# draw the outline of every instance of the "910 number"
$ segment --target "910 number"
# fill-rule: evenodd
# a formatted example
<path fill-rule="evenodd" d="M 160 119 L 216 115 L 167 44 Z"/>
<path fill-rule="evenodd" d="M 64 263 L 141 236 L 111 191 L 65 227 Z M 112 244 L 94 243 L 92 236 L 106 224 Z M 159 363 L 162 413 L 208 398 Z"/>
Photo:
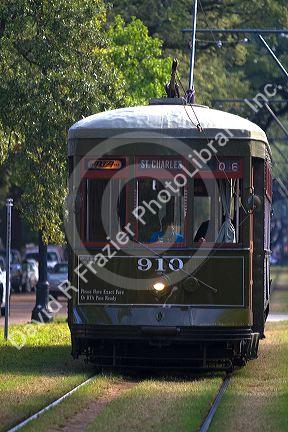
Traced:
<path fill-rule="evenodd" d="M 150 259 L 146 258 L 142 258 L 138 259 L 138 270 L 143 271 L 147 271 L 151 269 L 154 263 L 155 263 L 156 266 L 155 271 L 158 271 L 165 272 L 168 268 L 173 271 L 178 271 L 182 269 L 184 265 L 182 260 L 178 258 L 165 259 L 161 258 L 155 258 L 155 260 L 151 261 Z"/>

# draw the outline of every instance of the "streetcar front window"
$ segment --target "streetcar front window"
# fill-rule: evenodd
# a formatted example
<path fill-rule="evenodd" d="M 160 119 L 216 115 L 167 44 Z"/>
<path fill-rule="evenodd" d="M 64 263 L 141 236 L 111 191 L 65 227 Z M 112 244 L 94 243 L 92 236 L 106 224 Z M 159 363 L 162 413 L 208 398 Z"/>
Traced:
<path fill-rule="evenodd" d="M 169 194 L 164 194 L 162 200 L 159 199 L 159 192 L 165 190 L 165 179 L 141 178 L 137 180 L 136 192 L 137 190 L 137 206 L 142 205 L 145 209 L 145 213 L 138 223 L 138 241 L 145 243 L 174 243 L 176 246 L 184 243 L 185 202 L 187 200 L 185 187 L 180 188 L 178 192 L 174 192 L 169 189 Z"/>
<path fill-rule="evenodd" d="M 203 179 L 197 178 L 194 183 L 194 194 L 193 241 L 196 243 L 202 242 L 219 243 L 238 243 L 240 239 L 240 207 L 241 203 L 240 186 L 240 179 L 221 178 L 217 179 Z"/>
<path fill-rule="evenodd" d="M 123 188 L 123 180 L 119 179 L 99 178 L 85 179 L 85 188 L 84 201 L 85 207 L 84 230 L 83 237 L 86 242 L 107 242 L 107 236 L 113 239 L 125 224 L 126 214 L 126 191 L 124 186 Z"/>
<path fill-rule="evenodd" d="M 115 237 L 129 223 L 135 234 L 135 239 L 139 242 L 153 245 L 172 244 L 176 247 L 186 247 L 205 242 L 212 244 L 236 244 L 242 241 L 241 236 L 244 213 L 241 194 L 243 183 L 242 164 L 240 159 L 220 161 L 212 160 L 209 169 L 205 168 L 194 177 L 185 176 L 186 171 L 180 160 L 171 157 L 163 158 L 159 157 L 155 158 L 136 158 L 135 178 L 127 181 L 120 169 L 124 166 L 124 159 L 106 159 L 94 161 L 82 183 L 81 196 L 82 194 L 81 235 L 84 242 L 90 244 L 102 244 Z"/>

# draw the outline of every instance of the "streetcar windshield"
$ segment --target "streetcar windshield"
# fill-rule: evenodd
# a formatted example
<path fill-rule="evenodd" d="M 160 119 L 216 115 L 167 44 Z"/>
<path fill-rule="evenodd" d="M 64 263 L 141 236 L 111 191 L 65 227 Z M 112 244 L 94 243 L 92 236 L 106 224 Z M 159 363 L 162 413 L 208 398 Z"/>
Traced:
<path fill-rule="evenodd" d="M 178 192 L 169 191 L 169 195 L 163 195 L 163 200 L 159 199 L 159 191 L 164 190 L 166 179 L 160 179 L 142 178 L 137 180 L 137 206 L 145 206 L 146 211 L 142 218 L 145 223 L 138 223 L 138 240 L 147 243 L 162 242 L 180 244 L 184 242 L 185 207 L 186 195 L 185 188 L 180 188 Z"/>
<path fill-rule="evenodd" d="M 86 216 L 84 220 L 85 222 L 83 227 L 84 231 L 82 236 L 86 242 L 107 242 L 107 236 L 113 238 L 121 230 L 125 223 L 126 213 L 126 190 L 123 186 L 123 180 L 119 179 L 116 180 L 107 178 L 98 178 L 94 179 L 85 179 L 85 197 L 84 201 L 85 205 L 85 212 Z"/>
<path fill-rule="evenodd" d="M 210 244 L 236 244 L 241 242 L 241 220 L 244 216 L 241 193 L 242 187 L 241 159 L 225 160 L 225 162 L 214 161 L 209 170 L 205 168 L 194 177 L 185 176 L 181 160 L 170 157 L 162 158 L 150 158 L 136 158 L 136 165 L 135 178 L 128 181 L 124 176 L 113 174 L 123 160 L 100 160 L 101 165 L 93 163 L 93 173 L 89 172 L 87 178 L 83 179 L 82 188 L 81 238 L 87 243 L 102 243 L 115 238 L 129 221 L 134 233 L 134 238 L 139 242 L 152 245 L 172 244 L 176 247 L 187 247 L 206 242 Z M 104 166 L 104 162 L 109 165 L 109 170 Z"/>
<path fill-rule="evenodd" d="M 241 197 L 240 193 L 241 187 L 239 179 L 220 178 L 211 180 L 195 179 L 194 186 L 193 238 L 193 242 L 197 243 L 201 242 L 226 243 L 239 243 L 239 226 Z"/>

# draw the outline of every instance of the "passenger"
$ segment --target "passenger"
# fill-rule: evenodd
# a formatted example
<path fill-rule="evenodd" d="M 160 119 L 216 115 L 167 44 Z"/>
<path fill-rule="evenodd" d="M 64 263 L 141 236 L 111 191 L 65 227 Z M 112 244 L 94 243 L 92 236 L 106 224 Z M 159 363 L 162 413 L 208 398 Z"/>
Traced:
<path fill-rule="evenodd" d="M 203 222 L 202 222 L 195 236 L 194 241 L 194 242 L 199 243 L 205 242 L 207 241 L 206 239 L 209 226 L 210 220 L 208 220 Z"/>
<path fill-rule="evenodd" d="M 153 243 L 158 241 L 162 241 L 170 242 L 179 243 L 184 241 L 184 236 L 180 233 L 176 233 L 172 224 L 168 222 L 167 218 L 163 217 L 161 221 L 161 227 L 162 227 L 161 231 L 157 231 L 153 232 L 150 238 L 149 242 Z"/>

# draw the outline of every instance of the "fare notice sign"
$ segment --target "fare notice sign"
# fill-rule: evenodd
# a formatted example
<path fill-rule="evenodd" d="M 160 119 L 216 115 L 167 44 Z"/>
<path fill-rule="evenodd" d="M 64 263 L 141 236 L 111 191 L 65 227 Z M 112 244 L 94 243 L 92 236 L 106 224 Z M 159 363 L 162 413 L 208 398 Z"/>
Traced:
<path fill-rule="evenodd" d="M 110 284 L 106 284 L 103 280 L 99 279 L 93 272 L 88 270 L 84 275 L 84 272 L 82 278 L 78 276 L 78 304 L 119 304 L 123 303 L 125 294 L 125 290 L 114 286 Z M 88 269 L 90 264 L 94 262 L 93 257 L 86 255 L 80 255 L 78 264 L 82 263 Z"/>

